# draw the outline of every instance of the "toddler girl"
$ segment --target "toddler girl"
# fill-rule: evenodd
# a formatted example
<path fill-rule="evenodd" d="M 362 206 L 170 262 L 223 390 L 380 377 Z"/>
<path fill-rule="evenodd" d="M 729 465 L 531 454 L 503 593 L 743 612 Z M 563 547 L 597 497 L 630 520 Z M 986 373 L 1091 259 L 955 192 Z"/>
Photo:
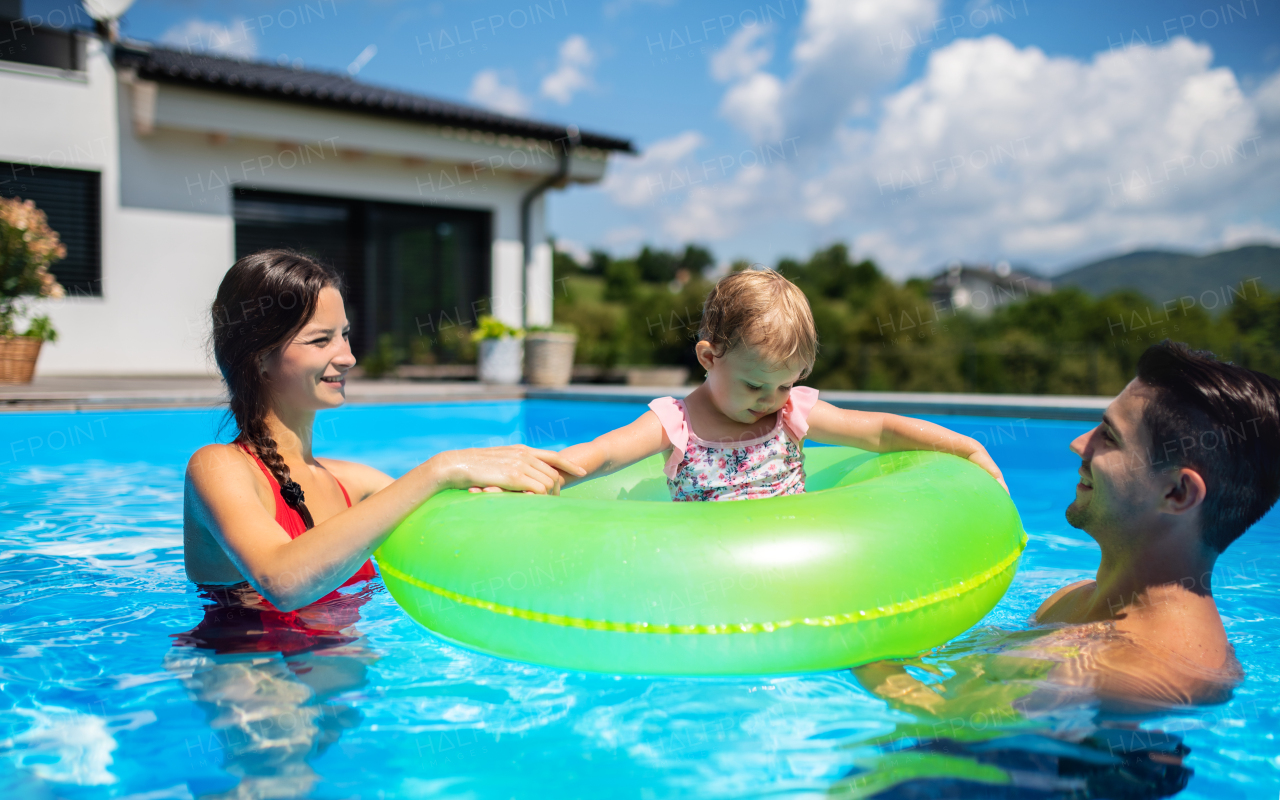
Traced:
<path fill-rule="evenodd" d="M 696 347 L 697 360 L 706 371 L 706 381 L 681 400 L 666 396 L 649 403 L 649 411 L 629 425 L 562 451 L 562 456 L 587 470 L 585 478 L 563 473 L 567 484 L 605 475 L 657 453 L 668 453 L 664 469 L 673 501 L 739 500 L 804 493 L 805 481 L 802 452 L 804 438 L 877 452 L 936 450 L 950 452 L 980 465 L 1004 486 L 1002 475 L 980 442 L 929 422 L 890 414 L 844 410 L 820 400 L 816 389 L 794 385 L 809 374 L 816 356 L 817 338 L 812 314 L 803 292 L 774 270 L 737 272 L 719 281 L 706 300 Z"/>

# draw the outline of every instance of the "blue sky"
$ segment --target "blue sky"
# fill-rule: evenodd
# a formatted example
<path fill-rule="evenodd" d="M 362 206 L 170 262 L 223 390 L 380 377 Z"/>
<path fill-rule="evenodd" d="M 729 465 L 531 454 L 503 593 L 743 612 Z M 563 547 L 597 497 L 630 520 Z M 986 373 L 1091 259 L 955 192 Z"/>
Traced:
<path fill-rule="evenodd" d="M 1126 2 L 1018 0 L 768 0 L 764 2 L 662 2 L 658 0 L 576 0 L 427 2 L 310 0 L 310 21 L 297 21 L 302 2 L 218 2 L 139 0 L 123 18 L 123 35 L 150 41 L 187 42 L 247 58 L 300 60 L 308 67 L 343 71 L 364 53 L 359 79 L 629 137 L 644 154 L 616 160 L 604 184 L 556 193 L 550 203 L 550 229 L 572 246 L 632 253 L 643 241 L 672 247 L 692 240 L 711 247 L 719 258 L 770 262 L 843 240 L 899 276 L 928 273 L 952 259 L 1025 262 L 1049 273 L 1100 256 L 1146 246 L 1202 250 L 1280 238 L 1280 5 L 1273 0 L 1213 4 L 1180 0 Z"/>

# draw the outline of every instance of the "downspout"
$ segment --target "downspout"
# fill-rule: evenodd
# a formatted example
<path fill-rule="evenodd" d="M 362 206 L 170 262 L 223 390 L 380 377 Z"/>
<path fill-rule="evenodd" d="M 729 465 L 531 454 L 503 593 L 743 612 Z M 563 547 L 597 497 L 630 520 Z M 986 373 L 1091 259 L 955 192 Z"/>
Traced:
<path fill-rule="evenodd" d="M 580 143 L 580 136 L 578 128 L 571 125 L 566 130 L 566 136 L 557 141 L 561 144 L 561 148 L 557 153 L 557 168 L 555 173 L 535 185 L 522 196 L 520 211 L 520 227 L 523 256 L 521 279 L 521 286 L 523 299 L 521 311 L 521 327 L 527 327 L 529 298 L 529 272 L 533 258 L 533 248 L 531 238 L 531 207 L 533 202 L 549 188 L 563 181 L 568 176 L 572 149 Z"/>

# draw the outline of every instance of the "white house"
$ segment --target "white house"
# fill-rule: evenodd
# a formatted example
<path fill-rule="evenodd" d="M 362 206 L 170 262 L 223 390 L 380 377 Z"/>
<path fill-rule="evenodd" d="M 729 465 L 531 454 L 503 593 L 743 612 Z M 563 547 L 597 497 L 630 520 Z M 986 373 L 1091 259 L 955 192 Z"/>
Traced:
<path fill-rule="evenodd" d="M 0 57 L 0 195 L 35 199 L 68 245 L 68 258 L 53 269 L 70 296 L 44 303 L 61 337 L 40 355 L 40 374 L 190 374 L 210 371 L 205 349 L 210 303 L 222 276 L 237 257 L 271 245 L 309 250 L 344 274 L 357 355 L 388 332 L 405 347 L 411 337 L 434 347 L 436 331 L 490 312 L 511 324 L 549 324 L 553 291 L 550 248 L 545 244 L 544 190 L 602 179 L 611 152 L 634 152 L 629 141 L 364 84 L 342 75 L 253 63 L 129 42 L 113 44 L 89 33 L 5 25 Z"/>
<path fill-rule="evenodd" d="M 1052 290 L 1051 282 L 1025 272 L 1013 269 L 1009 263 L 1002 261 L 993 268 L 987 264 L 964 265 L 956 260 L 932 280 L 928 290 L 937 310 L 953 312 L 964 311 L 982 318 L 990 317 L 999 306 L 1038 294 L 1049 294 Z"/>

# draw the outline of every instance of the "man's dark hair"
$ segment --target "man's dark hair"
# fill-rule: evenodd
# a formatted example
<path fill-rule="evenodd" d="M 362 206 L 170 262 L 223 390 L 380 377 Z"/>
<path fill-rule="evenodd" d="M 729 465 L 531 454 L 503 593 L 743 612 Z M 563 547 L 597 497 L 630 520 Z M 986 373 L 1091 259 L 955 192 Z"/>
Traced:
<path fill-rule="evenodd" d="M 1201 475 L 1208 489 L 1202 508 L 1202 535 L 1206 544 L 1221 552 L 1273 507 L 1280 493 L 1280 380 L 1218 359 L 1211 352 L 1191 350 L 1187 345 L 1166 340 L 1147 348 L 1137 363 L 1137 379 L 1155 391 L 1142 416 L 1151 438 L 1153 469 L 1191 468 Z"/>

